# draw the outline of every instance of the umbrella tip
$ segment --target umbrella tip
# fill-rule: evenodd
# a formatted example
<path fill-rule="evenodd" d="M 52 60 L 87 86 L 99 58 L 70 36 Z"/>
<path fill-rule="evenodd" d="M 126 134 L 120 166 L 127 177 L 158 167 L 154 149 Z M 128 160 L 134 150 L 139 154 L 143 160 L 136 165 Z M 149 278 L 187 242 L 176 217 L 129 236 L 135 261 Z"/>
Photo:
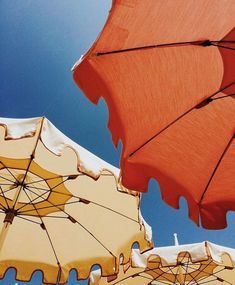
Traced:
<path fill-rule="evenodd" d="M 177 233 L 174 233 L 174 238 L 175 246 L 179 246 L 178 238 Z"/>

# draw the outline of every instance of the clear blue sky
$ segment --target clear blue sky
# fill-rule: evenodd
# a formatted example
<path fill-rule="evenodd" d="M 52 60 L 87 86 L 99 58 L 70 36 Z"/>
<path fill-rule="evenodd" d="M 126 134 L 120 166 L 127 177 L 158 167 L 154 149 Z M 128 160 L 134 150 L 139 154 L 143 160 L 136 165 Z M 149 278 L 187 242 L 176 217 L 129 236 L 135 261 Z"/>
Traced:
<path fill-rule="evenodd" d="M 89 47 L 96 38 L 104 23 L 111 5 L 111 0 L 0 0 L 0 77 L 0 116 L 18 118 L 45 116 L 53 122 L 58 128 L 75 141 L 110 163 L 118 166 L 120 151 L 114 148 L 111 141 L 111 137 L 107 128 L 108 112 L 104 101 L 100 101 L 98 107 L 91 104 L 82 94 L 73 81 L 70 69 L 77 60 Z M 235 214 L 228 214 L 229 227 L 222 231 L 208 231 L 198 228 L 188 219 L 186 204 L 182 201 L 180 210 L 173 210 L 161 201 L 157 182 L 151 181 L 148 193 L 143 195 L 142 204 L 142 214 L 152 227 L 156 246 L 173 245 L 173 232 L 178 233 L 180 243 L 189 243 L 207 240 L 226 246 L 235 247 Z M 10 285 L 15 283 L 11 270 L 0 284 Z M 41 285 L 39 273 L 30 284 Z M 86 282 L 76 282 L 73 274 L 68 284 L 86 284 Z M 26 284 L 18 281 L 19 285 Z"/>

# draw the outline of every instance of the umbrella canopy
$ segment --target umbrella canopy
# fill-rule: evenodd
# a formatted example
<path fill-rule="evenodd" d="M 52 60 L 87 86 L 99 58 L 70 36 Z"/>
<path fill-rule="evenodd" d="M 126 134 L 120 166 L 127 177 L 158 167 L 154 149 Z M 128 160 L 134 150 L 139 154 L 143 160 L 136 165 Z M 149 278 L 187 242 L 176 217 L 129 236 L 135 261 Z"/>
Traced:
<path fill-rule="evenodd" d="M 80 280 L 88 277 L 91 268 L 95 263 L 101 266 L 103 275 L 114 274 L 118 269 L 120 254 L 124 260 L 128 261 L 133 243 L 137 242 L 143 251 L 151 247 L 151 230 L 142 218 L 139 209 L 139 196 L 133 193 L 131 194 L 118 182 L 119 170 L 95 156 L 68 138 L 57 129 L 45 118 L 17 119 L 8 119 L 0 118 L 0 218 L 1 222 L 0 237 L 0 278 L 4 277 L 6 270 L 11 267 L 16 268 L 16 279 L 22 281 L 29 281 L 36 270 L 43 271 L 43 282 L 51 284 L 61 284 L 67 282 L 70 269 L 76 269 Z"/>
<path fill-rule="evenodd" d="M 113 140 L 116 145 L 120 139 L 124 145 L 121 160 L 122 178 L 123 184 L 129 188 L 147 192 L 149 178 L 155 178 L 159 183 L 164 201 L 175 208 L 179 208 L 179 199 L 182 195 L 187 200 L 189 207 L 189 217 L 199 224 L 200 219 L 204 228 L 218 229 L 226 227 L 226 211 L 235 209 L 235 100 L 235 4 L 234 0 L 173 0 L 148 0 L 144 1 L 132 0 L 114 0 L 108 20 L 99 38 L 88 52 L 73 68 L 74 79 L 90 100 L 96 104 L 102 95 L 108 104 L 110 117 L 108 125 L 112 133 Z"/>
<path fill-rule="evenodd" d="M 183 285 L 197 285 L 206 284 L 217 285 L 222 284 L 231 285 L 235 283 L 235 249 L 228 248 L 219 246 L 209 242 L 202 242 L 204 243 L 191 244 L 176 246 L 155 248 L 141 255 L 138 250 L 133 250 L 131 264 L 123 266 L 118 275 L 114 275 L 107 278 L 101 278 L 99 271 L 92 271 L 90 278 L 90 285 L 119 285 L 132 285 L 136 284 L 141 285 L 147 285 L 151 284 L 156 285 L 168 284 Z"/>

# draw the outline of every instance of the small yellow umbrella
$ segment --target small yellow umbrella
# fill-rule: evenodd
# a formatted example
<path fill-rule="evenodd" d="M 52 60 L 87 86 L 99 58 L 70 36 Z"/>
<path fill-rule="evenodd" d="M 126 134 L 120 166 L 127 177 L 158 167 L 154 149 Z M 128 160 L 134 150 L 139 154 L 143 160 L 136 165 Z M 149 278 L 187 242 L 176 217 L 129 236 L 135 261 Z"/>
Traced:
<path fill-rule="evenodd" d="M 151 232 L 148 226 L 143 220 L 139 211 L 139 196 L 124 189 L 118 181 L 119 170 L 100 159 L 72 141 L 58 130 L 45 118 L 19 119 L 10 119 L 0 118 L 0 218 L 1 222 L 0 235 L 0 278 L 4 277 L 6 270 L 11 267 L 16 268 L 16 279 L 22 281 L 29 281 L 36 270 L 43 271 L 43 283 L 56 284 L 62 284 L 66 282 L 71 269 L 77 269 L 79 279 L 87 278 L 91 268 L 94 264 L 99 264 L 102 269 L 102 275 L 106 276 L 117 272 L 121 256 L 127 263 L 129 259 L 133 243 L 139 243 L 141 250 L 145 251 L 151 247 Z"/>
<path fill-rule="evenodd" d="M 235 285 L 235 249 L 219 246 L 209 242 L 202 242 L 204 243 L 190 244 L 178 246 L 155 248 L 141 255 L 138 250 L 133 250 L 131 263 L 128 263 L 122 266 L 118 275 L 113 275 L 106 278 L 101 276 L 99 271 L 93 271 L 90 276 L 89 285 L 163 285 L 168 285 L 172 284 L 179 285 L 200 285 L 204 284 L 215 285 Z"/>

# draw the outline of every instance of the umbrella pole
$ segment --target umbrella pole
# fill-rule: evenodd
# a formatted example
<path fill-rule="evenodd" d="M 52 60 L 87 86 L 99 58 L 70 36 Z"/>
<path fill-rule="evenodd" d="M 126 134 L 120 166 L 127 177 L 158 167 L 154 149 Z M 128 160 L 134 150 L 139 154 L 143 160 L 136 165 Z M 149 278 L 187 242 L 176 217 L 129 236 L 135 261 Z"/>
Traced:
<path fill-rule="evenodd" d="M 18 187 L 13 199 L 13 206 L 12 208 L 8 208 L 6 214 L 4 221 L 4 225 L 0 233 L 0 252 L 2 248 L 9 228 L 9 227 L 12 223 L 17 213 L 15 209 L 18 203 L 20 195 L 21 195 L 22 191 L 21 191 L 24 187 L 24 181 L 28 179 L 27 177 L 27 173 L 32 162 L 34 158 L 35 153 L 42 130 L 44 121 L 44 116 L 40 121 L 39 125 L 36 130 L 36 142 L 30 158 L 29 164 L 26 170 L 26 173 L 24 174 L 19 175 L 17 178 Z"/>
<path fill-rule="evenodd" d="M 3 245 L 7 235 L 9 229 L 11 224 L 12 224 L 14 218 L 16 214 L 16 211 L 13 209 L 9 209 L 9 210 L 6 214 L 4 221 L 4 225 L 0 233 L 0 252 L 1 252 Z M 21 190 L 19 187 L 15 194 L 13 200 L 13 204 L 17 205 L 17 199 L 19 198 Z"/>

